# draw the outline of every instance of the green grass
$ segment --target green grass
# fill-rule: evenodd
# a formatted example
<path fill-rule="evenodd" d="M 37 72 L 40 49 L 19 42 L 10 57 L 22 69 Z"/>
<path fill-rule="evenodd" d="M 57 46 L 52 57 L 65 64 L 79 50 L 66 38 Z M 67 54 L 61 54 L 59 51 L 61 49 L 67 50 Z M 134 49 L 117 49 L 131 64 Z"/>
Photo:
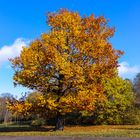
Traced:
<path fill-rule="evenodd" d="M 132 138 L 136 137 L 140 137 L 140 125 L 125 125 L 103 126 L 67 126 L 64 131 L 53 131 L 52 127 L 48 127 L 48 126 L 40 128 L 34 127 L 30 127 L 27 125 L 14 125 L 10 124 L 12 125 L 7 125 L 7 127 L 4 125 L 0 125 L 0 136 L 69 136 L 86 137 L 131 137 Z"/>

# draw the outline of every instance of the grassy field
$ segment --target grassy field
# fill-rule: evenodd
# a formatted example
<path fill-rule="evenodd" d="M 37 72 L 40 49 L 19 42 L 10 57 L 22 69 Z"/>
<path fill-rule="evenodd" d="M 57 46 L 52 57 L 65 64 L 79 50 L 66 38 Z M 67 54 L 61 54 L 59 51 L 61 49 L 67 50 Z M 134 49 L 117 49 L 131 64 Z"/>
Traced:
<path fill-rule="evenodd" d="M 49 126 L 39 128 L 31 127 L 30 127 L 27 125 L 14 125 L 10 124 L 12 125 L 0 125 L 0 136 L 69 136 L 86 137 L 129 137 L 134 138 L 139 137 L 140 139 L 140 125 L 135 125 L 113 126 L 66 126 L 64 131 L 53 131 L 53 127 L 47 127 Z"/>

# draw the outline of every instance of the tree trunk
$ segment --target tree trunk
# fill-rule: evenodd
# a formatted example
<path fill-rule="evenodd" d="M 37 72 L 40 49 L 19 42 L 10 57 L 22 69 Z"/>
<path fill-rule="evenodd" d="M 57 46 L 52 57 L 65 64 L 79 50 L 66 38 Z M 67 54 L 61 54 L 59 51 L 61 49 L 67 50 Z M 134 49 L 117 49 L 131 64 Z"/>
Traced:
<path fill-rule="evenodd" d="M 58 112 L 56 119 L 56 123 L 55 130 L 62 130 L 63 132 L 64 126 L 64 116 L 63 116 L 59 113 Z"/>

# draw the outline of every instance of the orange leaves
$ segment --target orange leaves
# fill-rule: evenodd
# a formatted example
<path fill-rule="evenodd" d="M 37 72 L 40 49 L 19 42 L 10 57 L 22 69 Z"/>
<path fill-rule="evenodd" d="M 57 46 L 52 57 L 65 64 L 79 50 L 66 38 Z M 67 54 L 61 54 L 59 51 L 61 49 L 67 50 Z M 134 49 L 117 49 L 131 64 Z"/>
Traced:
<path fill-rule="evenodd" d="M 24 116 L 25 115 L 29 115 L 30 109 L 32 108 L 32 104 L 30 103 L 21 101 L 21 102 L 17 100 L 17 101 L 13 103 L 11 102 L 8 103 L 7 108 L 15 115 L 19 115 Z"/>
<path fill-rule="evenodd" d="M 33 96 L 33 100 L 29 99 L 28 98 L 23 101 L 16 100 L 16 102 L 9 102 L 7 106 L 10 111 L 15 115 L 19 115 L 23 116 L 24 115 L 39 114 L 43 113 L 43 111 L 52 111 L 52 112 L 56 110 L 57 110 L 57 108 L 58 104 L 54 102 L 57 101 L 54 98 L 50 97 L 49 96 L 46 100 L 45 96 L 42 95 L 38 93 L 34 98 Z M 31 93 L 34 94 L 36 93 Z"/>
<path fill-rule="evenodd" d="M 77 111 L 81 111 L 86 110 L 88 112 L 93 112 L 94 108 L 95 108 L 96 98 L 96 92 L 94 92 L 90 90 L 87 90 L 83 91 L 78 91 L 80 92 L 75 95 L 72 95 L 72 93 L 66 96 L 62 97 L 59 104 L 60 104 L 60 108 L 62 108 L 63 112 L 67 113 L 67 111 L 70 112 L 79 110 Z"/>
<path fill-rule="evenodd" d="M 71 12 L 67 10 L 63 9 L 55 13 L 49 13 L 48 16 L 48 24 L 53 27 L 53 28 L 57 30 L 62 29 L 62 30 L 73 29 L 77 27 L 78 27 L 78 26 L 80 22 L 81 18 L 78 13 Z"/>

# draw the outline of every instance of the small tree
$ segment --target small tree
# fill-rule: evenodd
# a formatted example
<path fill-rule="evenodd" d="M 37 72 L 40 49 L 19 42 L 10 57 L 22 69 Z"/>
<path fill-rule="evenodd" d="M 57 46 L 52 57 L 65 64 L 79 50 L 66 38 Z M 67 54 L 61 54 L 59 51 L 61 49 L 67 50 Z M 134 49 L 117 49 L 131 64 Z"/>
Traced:
<path fill-rule="evenodd" d="M 129 120 L 124 120 L 129 117 L 128 116 L 128 112 L 132 111 L 132 110 L 134 103 L 134 99 L 135 97 L 133 92 L 132 85 L 129 80 L 123 80 L 123 79 L 119 77 L 116 77 L 114 78 L 104 82 L 105 88 L 105 93 L 107 98 L 106 98 L 105 102 L 99 102 L 97 105 L 97 107 L 94 113 L 94 123 L 97 124 L 121 124 L 129 122 Z M 129 118 L 130 118 L 133 116 L 131 115 Z"/>
<path fill-rule="evenodd" d="M 63 124 L 63 115 L 69 112 L 76 111 L 80 112 L 82 114 L 88 114 L 92 113 L 95 108 L 95 102 L 104 100 L 104 87 L 103 83 L 104 79 L 111 78 L 116 75 L 118 64 L 118 59 L 123 52 L 113 49 L 111 43 L 109 43 L 109 38 L 113 36 L 114 32 L 114 28 L 109 27 L 105 18 L 101 16 L 95 18 L 93 14 L 91 16 L 85 17 L 81 17 L 77 12 L 73 12 L 63 9 L 59 11 L 54 13 L 49 13 L 47 22 L 50 27 L 50 32 L 42 34 L 40 38 L 33 41 L 28 47 L 24 47 L 19 57 L 11 59 L 12 65 L 15 71 L 13 79 L 15 84 L 20 84 L 24 86 L 38 91 L 45 95 L 45 100 L 50 104 L 56 104 L 52 107 L 48 109 L 56 115 L 57 120 L 56 125 L 56 129 L 60 129 L 64 127 L 60 124 Z"/>

